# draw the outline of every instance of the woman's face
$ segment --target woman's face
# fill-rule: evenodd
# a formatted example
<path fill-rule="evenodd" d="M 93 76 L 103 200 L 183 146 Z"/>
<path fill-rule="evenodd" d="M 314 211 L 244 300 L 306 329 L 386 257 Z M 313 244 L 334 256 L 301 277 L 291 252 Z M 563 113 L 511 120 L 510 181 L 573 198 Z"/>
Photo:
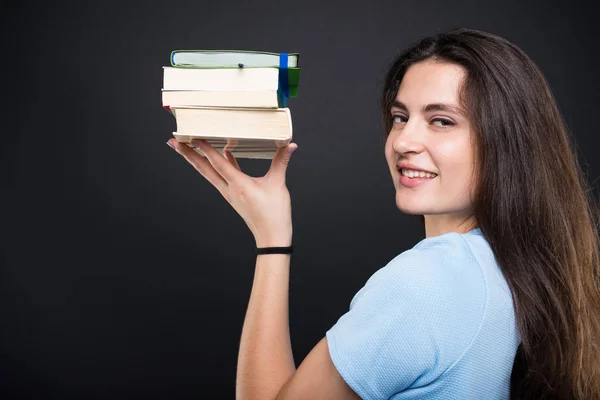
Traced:
<path fill-rule="evenodd" d="M 474 160 L 474 149 L 471 143 L 472 137 L 470 122 L 466 114 L 459 104 L 459 91 L 463 80 L 466 76 L 466 71 L 462 66 L 446 62 L 428 60 L 411 65 L 405 74 L 390 112 L 393 123 L 385 148 L 385 153 L 396 190 L 396 204 L 401 211 L 408 214 L 419 214 L 426 215 L 442 215 L 446 225 L 451 221 L 463 221 L 472 213 L 471 192 L 471 176 Z M 417 174 L 414 169 L 433 173 L 417 178 L 408 177 Z M 413 166 L 402 166 L 402 170 L 397 169 L 399 164 L 407 163 Z M 454 228 L 447 226 L 450 231 Z"/>

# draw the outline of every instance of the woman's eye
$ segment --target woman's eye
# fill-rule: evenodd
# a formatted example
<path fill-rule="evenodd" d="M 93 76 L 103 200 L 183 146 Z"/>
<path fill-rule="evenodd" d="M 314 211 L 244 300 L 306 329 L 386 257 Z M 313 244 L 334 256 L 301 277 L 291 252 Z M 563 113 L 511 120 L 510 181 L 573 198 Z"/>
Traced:
<path fill-rule="evenodd" d="M 452 121 L 444 119 L 436 118 L 438 119 L 434 119 L 432 122 L 434 125 L 442 127 L 446 127 L 455 125 Z M 437 123 L 439 124 L 436 124 Z"/>
<path fill-rule="evenodd" d="M 392 117 L 393 123 L 402 123 L 407 121 L 407 118 L 403 116 L 397 115 L 393 115 Z"/>

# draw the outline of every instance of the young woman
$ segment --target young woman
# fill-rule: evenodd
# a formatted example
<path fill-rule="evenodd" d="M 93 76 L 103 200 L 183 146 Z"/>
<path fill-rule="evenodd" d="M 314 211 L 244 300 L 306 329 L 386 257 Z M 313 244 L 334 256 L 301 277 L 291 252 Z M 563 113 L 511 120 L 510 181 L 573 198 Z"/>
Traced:
<path fill-rule="evenodd" d="M 385 155 L 396 192 L 396 206 L 404 213 L 422 215 L 427 237 L 376 272 L 353 298 L 350 307 L 296 369 L 292 355 L 288 325 L 289 251 L 258 255 L 252 292 L 242 332 L 238 364 L 237 391 L 238 399 L 546 399 L 600 399 L 600 317 L 598 211 L 581 172 L 566 127 L 549 88 L 539 69 L 517 46 L 497 36 L 478 31 L 463 29 L 425 38 L 396 58 L 386 77 L 382 108 L 387 137 Z M 291 203 L 284 176 L 296 143 L 278 151 L 266 176 L 255 179 L 242 173 L 231 154 L 222 155 L 204 141 L 197 142 L 207 158 L 171 140 L 167 142 L 213 184 L 249 225 L 259 248 L 286 248 L 292 244 Z"/>

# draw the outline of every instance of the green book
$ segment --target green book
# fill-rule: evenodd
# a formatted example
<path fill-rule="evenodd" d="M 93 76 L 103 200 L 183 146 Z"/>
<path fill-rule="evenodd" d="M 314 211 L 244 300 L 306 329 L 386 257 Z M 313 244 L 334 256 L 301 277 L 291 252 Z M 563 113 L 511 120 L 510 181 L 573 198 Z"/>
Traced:
<path fill-rule="evenodd" d="M 178 68 L 220 69 L 251 68 L 278 68 L 282 67 L 282 61 L 287 73 L 283 83 L 286 84 L 289 90 L 289 97 L 297 97 L 300 73 L 298 53 L 288 53 L 286 58 L 282 59 L 282 53 L 277 53 L 260 51 L 238 50 L 172 50 L 170 60 L 172 66 Z"/>
<path fill-rule="evenodd" d="M 279 67 L 281 54 L 271 52 L 240 50 L 175 50 L 171 52 L 171 65 L 175 67 L 211 68 L 235 68 L 240 66 L 250 68 L 263 67 Z M 288 53 L 287 58 L 287 68 L 298 68 L 299 53 Z"/>

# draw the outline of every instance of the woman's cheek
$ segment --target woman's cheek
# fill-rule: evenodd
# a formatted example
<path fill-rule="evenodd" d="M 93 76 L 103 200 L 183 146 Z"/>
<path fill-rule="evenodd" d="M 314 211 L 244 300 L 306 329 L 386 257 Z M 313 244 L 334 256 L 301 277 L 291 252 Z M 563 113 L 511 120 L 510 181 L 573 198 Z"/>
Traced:
<path fill-rule="evenodd" d="M 459 136 L 450 138 L 438 142 L 435 147 L 435 154 L 434 159 L 437 159 L 438 167 L 442 168 L 442 172 L 455 176 L 463 178 L 467 177 L 471 170 L 473 162 L 473 149 L 467 137 L 461 135 Z"/>

